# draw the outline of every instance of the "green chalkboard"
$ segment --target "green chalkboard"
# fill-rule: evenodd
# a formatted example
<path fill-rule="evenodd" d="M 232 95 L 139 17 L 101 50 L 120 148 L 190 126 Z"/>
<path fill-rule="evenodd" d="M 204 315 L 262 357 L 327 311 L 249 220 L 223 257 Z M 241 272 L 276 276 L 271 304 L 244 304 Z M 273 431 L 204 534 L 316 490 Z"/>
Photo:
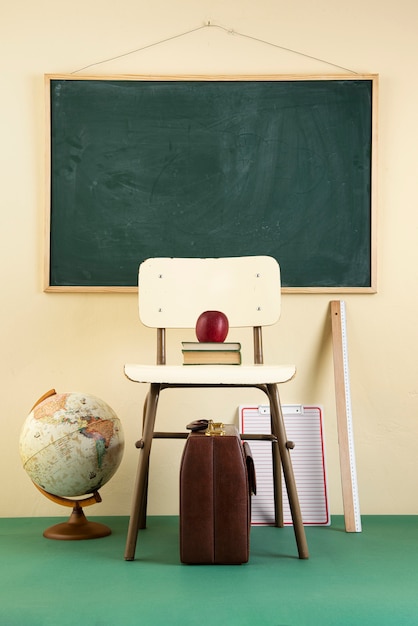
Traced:
<path fill-rule="evenodd" d="M 49 243 L 47 287 L 52 290 L 126 289 L 136 287 L 138 266 L 145 258 L 157 256 L 209 257 L 269 254 L 281 263 L 283 288 L 354 291 L 374 291 L 373 208 L 372 188 L 375 127 L 376 76 L 345 77 L 195 78 L 168 79 L 46 76 L 50 122 L 48 145 L 50 160 L 50 189 L 48 205 Z"/>

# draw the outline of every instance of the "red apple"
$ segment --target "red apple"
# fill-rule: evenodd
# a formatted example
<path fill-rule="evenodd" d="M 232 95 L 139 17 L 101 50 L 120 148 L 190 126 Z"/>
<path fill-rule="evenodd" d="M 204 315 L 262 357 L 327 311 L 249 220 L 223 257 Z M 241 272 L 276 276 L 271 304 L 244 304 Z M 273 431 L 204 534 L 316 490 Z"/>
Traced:
<path fill-rule="evenodd" d="M 223 312 L 210 310 L 202 313 L 199 317 L 196 324 L 196 335 L 199 342 L 222 342 L 226 339 L 229 329 L 229 324 L 227 316 Z"/>

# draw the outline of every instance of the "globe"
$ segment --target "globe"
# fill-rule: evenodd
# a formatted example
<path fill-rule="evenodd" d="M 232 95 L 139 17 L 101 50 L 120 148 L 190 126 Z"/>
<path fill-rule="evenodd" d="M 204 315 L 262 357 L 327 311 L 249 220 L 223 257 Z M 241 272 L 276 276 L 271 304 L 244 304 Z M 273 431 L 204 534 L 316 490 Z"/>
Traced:
<path fill-rule="evenodd" d="M 53 390 L 37 402 L 23 424 L 19 441 L 19 449 L 23 467 L 33 482 L 44 494 L 60 504 L 71 505 L 80 511 L 80 504 L 75 498 L 89 494 L 94 494 L 94 498 L 89 500 L 81 500 L 81 504 L 99 502 L 98 490 L 110 480 L 117 470 L 122 459 L 124 447 L 124 441 L 121 423 L 113 409 L 102 400 L 94 396 L 78 392 L 58 393 Z"/>

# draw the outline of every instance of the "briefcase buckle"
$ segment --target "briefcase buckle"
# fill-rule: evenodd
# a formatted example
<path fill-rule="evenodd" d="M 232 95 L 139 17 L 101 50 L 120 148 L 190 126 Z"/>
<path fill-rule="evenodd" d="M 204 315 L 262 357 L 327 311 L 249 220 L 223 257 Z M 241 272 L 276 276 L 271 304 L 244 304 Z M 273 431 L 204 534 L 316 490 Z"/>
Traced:
<path fill-rule="evenodd" d="M 208 422 L 208 426 L 205 432 L 206 437 L 207 436 L 221 436 L 225 435 L 224 423 L 220 422 L 213 422 L 213 420 L 209 420 Z"/>

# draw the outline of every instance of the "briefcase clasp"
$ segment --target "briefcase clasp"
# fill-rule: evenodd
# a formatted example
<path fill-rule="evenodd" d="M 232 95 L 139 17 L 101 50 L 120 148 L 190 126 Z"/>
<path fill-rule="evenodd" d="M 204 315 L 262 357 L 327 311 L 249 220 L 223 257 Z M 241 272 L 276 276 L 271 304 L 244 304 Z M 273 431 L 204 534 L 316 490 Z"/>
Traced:
<path fill-rule="evenodd" d="M 208 422 L 208 426 L 205 432 L 206 437 L 207 436 L 221 436 L 225 435 L 224 423 L 220 422 L 213 422 L 213 420 L 209 420 Z"/>

